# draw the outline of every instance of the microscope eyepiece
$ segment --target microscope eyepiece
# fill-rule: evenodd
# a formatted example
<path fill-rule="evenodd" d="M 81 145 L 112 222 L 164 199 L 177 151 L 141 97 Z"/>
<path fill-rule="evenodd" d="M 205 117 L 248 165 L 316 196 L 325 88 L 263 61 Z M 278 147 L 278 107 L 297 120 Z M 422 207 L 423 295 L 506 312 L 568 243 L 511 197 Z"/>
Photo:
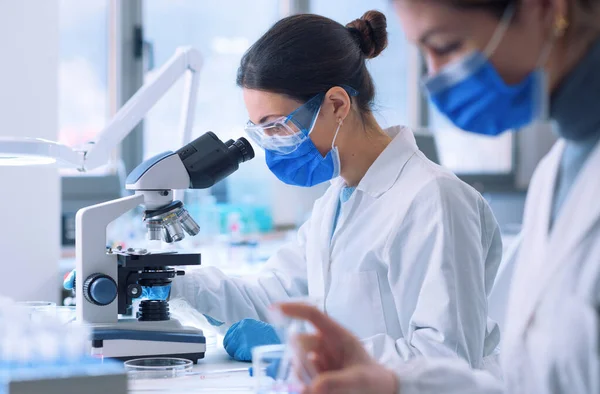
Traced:
<path fill-rule="evenodd" d="M 238 164 L 248 161 L 254 158 L 255 154 L 253 149 L 251 145 L 245 137 L 241 137 L 232 144 L 228 146 L 230 152 L 234 155 L 238 157 Z"/>
<path fill-rule="evenodd" d="M 195 189 L 201 189 L 208 188 L 212 186 L 238 170 L 240 164 L 254 158 L 254 150 L 248 141 L 242 137 L 235 141 L 229 140 L 224 143 L 213 132 L 207 132 L 187 145 L 176 151 L 190 176 L 190 188 Z"/>

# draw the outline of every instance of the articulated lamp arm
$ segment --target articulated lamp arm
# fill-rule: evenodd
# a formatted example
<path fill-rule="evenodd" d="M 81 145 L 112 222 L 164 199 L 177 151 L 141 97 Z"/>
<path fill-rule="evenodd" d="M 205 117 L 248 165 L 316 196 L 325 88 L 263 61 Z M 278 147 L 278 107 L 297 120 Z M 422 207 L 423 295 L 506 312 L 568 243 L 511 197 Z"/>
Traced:
<path fill-rule="evenodd" d="M 199 73 L 202 63 L 201 54 L 191 47 L 179 48 L 173 56 L 158 72 L 155 78 L 142 86 L 115 115 L 94 141 L 87 144 L 81 149 L 82 155 L 82 162 L 79 168 L 83 171 L 89 171 L 105 164 L 109 161 L 112 152 L 115 148 L 133 129 L 146 115 L 155 104 L 161 99 L 183 74 L 186 74 L 184 94 L 179 130 L 182 146 L 189 141 L 193 125 Z"/>

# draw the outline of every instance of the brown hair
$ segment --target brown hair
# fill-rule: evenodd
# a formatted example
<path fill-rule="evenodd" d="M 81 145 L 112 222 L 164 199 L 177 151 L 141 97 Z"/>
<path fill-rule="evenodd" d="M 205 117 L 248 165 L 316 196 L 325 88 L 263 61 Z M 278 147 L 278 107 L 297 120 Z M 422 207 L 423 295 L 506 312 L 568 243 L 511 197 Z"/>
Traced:
<path fill-rule="evenodd" d="M 280 20 L 252 45 L 242 58 L 237 77 L 237 84 L 241 87 L 284 94 L 301 102 L 305 102 L 316 95 L 325 92 L 335 86 L 350 87 L 358 91 L 358 96 L 353 97 L 361 113 L 370 111 L 375 93 L 374 84 L 366 66 L 366 60 L 377 56 L 387 47 L 387 24 L 385 15 L 378 11 L 369 11 L 360 18 L 349 23 L 347 27 L 326 17 L 309 14 L 294 15 Z"/>

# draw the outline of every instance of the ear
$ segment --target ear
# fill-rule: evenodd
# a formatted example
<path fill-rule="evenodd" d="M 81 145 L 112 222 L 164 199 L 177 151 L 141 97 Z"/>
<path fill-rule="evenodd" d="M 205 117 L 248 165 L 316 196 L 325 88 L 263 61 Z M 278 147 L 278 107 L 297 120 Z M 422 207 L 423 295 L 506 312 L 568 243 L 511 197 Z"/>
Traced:
<path fill-rule="evenodd" d="M 562 19 L 568 20 L 570 16 L 570 11 L 569 7 L 571 2 L 568 0 L 524 0 L 519 10 L 521 12 L 531 12 L 536 9 L 540 11 L 540 16 L 546 26 L 553 30 L 556 26 L 556 23 Z"/>
<path fill-rule="evenodd" d="M 334 87 L 327 91 L 324 101 L 329 111 L 331 111 L 334 117 L 343 121 L 347 116 L 350 111 L 352 104 L 350 97 L 344 89 L 340 87 Z"/>

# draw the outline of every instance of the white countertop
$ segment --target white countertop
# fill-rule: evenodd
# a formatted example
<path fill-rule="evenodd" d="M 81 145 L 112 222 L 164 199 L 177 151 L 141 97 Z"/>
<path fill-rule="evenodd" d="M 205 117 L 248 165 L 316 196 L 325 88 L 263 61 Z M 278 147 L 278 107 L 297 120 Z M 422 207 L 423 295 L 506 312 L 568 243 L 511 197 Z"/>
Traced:
<path fill-rule="evenodd" d="M 154 393 L 180 394 L 195 393 L 253 393 L 253 382 L 247 370 L 252 364 L 233 361 L 226 353 L 222 347 L 220 340 L 217 345 L 211 346 L 207 349 L 206 357 L 194 366 L 194 375 L 178 378 L 146 380 L 129 380 L 129 393 L 137 394 Z"/>

